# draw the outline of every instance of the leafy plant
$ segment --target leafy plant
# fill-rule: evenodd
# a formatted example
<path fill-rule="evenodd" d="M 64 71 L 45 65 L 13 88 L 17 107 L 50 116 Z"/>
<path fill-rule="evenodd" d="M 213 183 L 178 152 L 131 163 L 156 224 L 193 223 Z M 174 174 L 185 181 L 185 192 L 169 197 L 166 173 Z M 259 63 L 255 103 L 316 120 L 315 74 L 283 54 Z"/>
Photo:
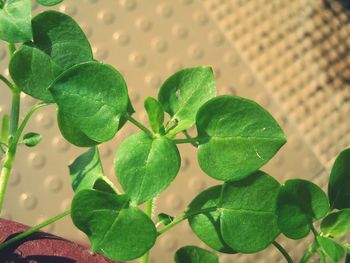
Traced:
<path fill-rule="evenodd" d="M 4 153 L 0 181 L 0 209 L 2 208 L 7 184 L 17 149 L 20 143 L 33 148 L 40 142 L 41 136 L 33 131 L 22 136 L 23 130 L 34 112 L 47 105 L 55 105 L 57 109 L 57 118 L 61 134 L 73 145 L 90 148 L 75 160 L 69 167 L 74 195 L 71 209 L 56 216 L 1 244 L 0 249 L 70 214 L 75 225 L 89 237 L 94 252 L 100 253 L 113 260 L 129 260 L 140 258 L 141 262 L 148 262 L 149 252 L 159 236 L 183 221 L 187 221 L 196 236 L 208 246 L 211 251 L 193 246 L 186 246 L 177 251 L 174 259 L 176 263 L 218 262 L 217 253 L 256 253 L 273 244 L 289 263 L 294 261 L 275 239 L 282 233 L 290 239 L 302 239 L 312 232 L 315 238 L 299 262 L 307 262 L 316 252 L 324 262 L 327 258 L 334 262 L 341 260 L 350 249 L 350 245 L 338 240 L 348 233 L 350 226 L 350 149 L 343 150 L 336 160 L 329 178 L 328 197 L 317 185 L 302 179 L 289 180 L 281 184 L 272 177 L 259 169 L 269 161 L 287 141 L 280 126 L 268 112 L 255 102 L 236 96 L 216 96 L 215 78 L 212 69 L 208 66 L 183 69 L 168 78 L 160 88 L 157 99 L 150 97 L 145 99 L 144 105 L 151 130 L 132 117 L 134 111 L 123 76 L 111 66 L 94 60 L 89 42 L 78 25 L 70 16 L 54 11 L 45 11 L 31 19 L 31 0 L 0 0 L 0 39 L 9 42 L 10 59 L 9 70 L 12 81 L 0 74 L 0 79 L 7 85 L 12 93 L 12 107 L 10 115 L 4 114 L 1 121 L 0 148 Z M 198 194 L 181 216 L 176 217 L 162 213 L 155 219 L 153 212 L 154 199 L 175 180 L 182 160 L 177 144 L 190 143 L 197 148 L 199 166 L 209 176 L 222 182 Z M 97 145 L 111 140 L 127 121 L 138 127 L 141 131 L 125 139 L 116 152 L 115 161 L 116 176 L 122 187 L 123 193 L 105 176 Z M 39 100 L 19 124 L 20 94 L 23 92 Z M 51 6 L 63 0 L 38 0 L 39 4 Z M 197 136 L 191 137 L 186 130 L 194 126 L 197 130 Z M 319 231 L 313 226 L 317 220 L 321 222 Z M 144 204 L 145 211 L 139 207 Z"/>

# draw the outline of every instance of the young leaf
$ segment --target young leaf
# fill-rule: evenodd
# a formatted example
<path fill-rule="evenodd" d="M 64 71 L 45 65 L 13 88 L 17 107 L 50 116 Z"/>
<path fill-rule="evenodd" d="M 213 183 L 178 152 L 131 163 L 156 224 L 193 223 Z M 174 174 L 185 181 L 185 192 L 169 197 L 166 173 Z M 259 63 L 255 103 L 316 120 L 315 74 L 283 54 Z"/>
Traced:
<path fill-rule="evenodd" d="M 195 68 L 189 68 L 179 71 L 166 80 L 161 87 L 159 91 L 158 100 L 162 105 L 166 112 L 169 113 L 173 121 L 178 120 L 179 125 L 185 120 L 187 125 L 182 128 L 186 129 L 192 126 L 195 122 L 195 117 L 198 110 L 206 101 L 216 96 L 215 78 L 211 67 L 197 67 Z"/>
<path fill-rule="evenodd" d="M 146 110 L 151 128 L 156 133 L 161 133 L 161 128 L 163 127 L 164 117 L 164 111 L 161 104 L 158 101 L 151 97 L 147 97 L 144 103 L 144 106 Z"/>
<path fill-rule="evenodd" d="M 341 209 L 346 208 L 350 208 L 350 149 L 345 149 L 338 155 L 336 159 L 332 168 L 329 180 L 328 190 L 328 194 L 330 202 L 331 207 L 334 208 Z"/>
<path fill-rule="evenodd" d="M 154 245 L 157 234 L 156 229 L 151 219 L 138 208 L 129 205 L 129 201 L 126 195 L 117 195 L 94 190 L 82 190 L 77 193 L 73 199 L 71 210 L 71 216 L 74 224 L 88 236 L 92 245 L 93 252 L 100 253 L 113 260 L 122 261 L 135 259 L 141 256 L 145 253 Z"/>
<path fill-rule="evenodd" d="M 186 246 L 177 250 L 174 259 L 176 263 L 219 263 L 219 261 L 218 256 L 211 252 L 201 248 L 194 246 Z"/>
<path fill-rule="evenodd" d="M 37 0 L 38 3 L 44 6 L 53 6 L 58 4 L 64 1 L 62 0 Z"/>
<path fill-rule="evenodd" d="M 344 257 L 345 251 L 343 247 L 334 241 L 328 238 L 320 236 L 317 236 L 317 241 L 320 246 L 325 254 L 334 262 L 338 262 Z"/>
<path fill-rule="evenodd" d="M 325 216 L 330 210 L 326 194 L 316 185 L 308 181 L 299 179 L 287 180 L 283 185 L 282 185 L 278 196 L 277 209 L 278 226 L 283 234 L 292 239 L 300 239 L 306 236 L 309 232 L 312 226 L 312 222 Z"/>
<path fill-rule="evenodd" d="M 87 62 L 72 67 L 61 74 L 49 88 L 50 91 L 61 113 L 72 122 L 72 126 L 78 127 L 78 129 L 90 139 L 96 142 L 104 142 L 113 138 L 119 127 L 120 118 L 126 113 L 128 105 L 128 96 L 126 84 L 120 73 L 110 66 L 97 62 Z"/>
<path fill-rule="evenodd" d="M 174 179 L 179 171 L 181 159 L 176 145 L 169 139 L 165 137 L 160 137 L 152 138 L 148 135 L 144 133 L 137 133 L 126 139 L 120 146 L 116 154 L 115 161 L 115 171 L 118 179 L 122 187 L 132 200 L 139 204 L 151 199 L 168 187 Z"/>
<path fill-rule="evenodd" d="M 8 138 L 9 134 L 9 118 L 7 114 L 4 114 L 2 118 L 1 128 L 0 141 L 0 142 L 7 143 Z"/>
<path fill-rule="evenodd" d="M 74 117 L 67 114 L 67 116 L 58 109 L 57 116 L 57 120 L 59 128 L 64 138 L 71 143 L 77 146 L 82 147 L 91 147 L 99 144 L 99 143 L 87 137 L 73 121 Z"/>
<path fill-rule="evenodd" d="M 99 152 L 97 147 L 92 147 L 86 152 L 82 154 L 77 158 L 75 159 L 73 163 L 69 165 L 70 177 L 71 177 L 72 185 L 74 192 L 78 192 L 85 189 L 93 189 L 95 182 L 99 179 L 104 177 L 103 167 L 101 162 Z"/>
<path fill-rule="evenodd" d="M 16 43 L 29 41 L 32 39 L 31 16 L 31 8 L 32 10 L 31 0 L 6 0 L 4 6 L 0 10 L 0 39 L 4 40 L 11 43 Z"/>
<path fill-rule="evenodd" d="M 269 161 L 286 141 L 285 137 L 281 128 L 271 115 L 264 109 L 254 102 L 246 99 L 234 96 L 219 96 L 209 101 L 202 106 L 198 112 L 196 118 L 196 122 L 200 143 L 198 151 L 198 158 L 200 166 L 204 172 L 216 179 L 225 181 L 232 180 L 239 180 L 248 176 Z"/>
<path fill-rule="evenodd" d="M 198 214 L 194 216 L 190 216 L 188 219 L 189 224 L 192 230 L 197 236 L 198 238 L 210 247 L 217 251 L 224 253 L 237 253 L 233 249 L 229 247 L 223 239 L 220 229 L 220 212 L 218 206 L 219 201 L 222 188 L 222 185 L 218 185 L 210 188 L 202 192 L 190 203 L 186 212 L 189 215 L 194 213 L 197 211 L 210 208 L 216 208 L 212 211 Z"/>
<path fill-rule="evenodd" d="M 164 213 L 160 213 L 158 216 L 158 223 L 165 225 L 167 225 L 173 221 L 174 219 L 174 217 Z"/>
<path fill-rule="evenodd" d="M 34 43 L 37 47 L 48 54 L 56 64 L 65 69 L 69 68 L 80 63 L 92 61 L 93 57 L 90 45 L 84 33 L 79 26 L 70 16 L 54 11 L 46 11 L 33 18 L 32 23 Z"/>
<path fill-rule="evenodd" d="M 101 178 L 97 178 L 93 185 L 92 189 L 113 194 L 118 194 L 115 189 L 112 182 L 110 181 L 105 177 L 99 177 Z"/>
<path fill-rule="evenodd" d="M 230 182 L 225 184 L 223 190 L 220 205 L 221 214 L 220 221 L 221 234 L 226 243 L 233 249 L 242 253 L 254 253 L 264 249 L 273 242 L 280 232 L 277 225 L 277 221 L 275 212 L 276 208 L 276 201 L 280 186 L 278 182 L 272 177 L 263 172 L 259 171 L 243 180 L 238 182 Z"/>
<path fill-rule="evenodd" d="M 43 101 L 48 102 L 53 102 L 52 94 L 47 90 L 51 83 L 55 80 L 58 75 L 62 73 L 63 69 L 56 64 L 46 53 L 34 47 L 24 45 L 15 52 L 11 59 L 9 66 L 9 72 L 16 85 L 25 93 Z"/>
<path fill-rule="evenodd" d="M 41 142 L 42 138 L 42 136 L 40 134 L 32 132 L 29 132 L 23 136 L 23 140 L 22 141 L 25 145 L 29 147 L 33 147 L 37 145 Z"/>
<path fill-rule="evenodd" d="M 345 209 L 335 212 L 334 212 L 326 216 L 322 221 L 321 226 L 321 230 L 323 234 L 323 235 L 337 238 L 343 236 L 349 232 L 350 228 L 350 209 Z"/>

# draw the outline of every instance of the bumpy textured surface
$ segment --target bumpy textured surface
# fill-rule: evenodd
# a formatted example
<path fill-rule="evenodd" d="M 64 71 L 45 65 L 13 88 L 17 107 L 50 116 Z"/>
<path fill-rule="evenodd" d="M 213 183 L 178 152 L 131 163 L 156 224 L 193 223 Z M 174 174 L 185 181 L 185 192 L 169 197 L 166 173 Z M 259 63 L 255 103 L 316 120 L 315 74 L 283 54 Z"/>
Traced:
<path fill-rule="evenodd" d="M 349 9 L 336 0 L 303 0 L 207 0 L 203 1 L 187 0 L 166 1 L 156 0 L 86 0 L 82 1 L 66 0 L 55 8 L 72 16 L 82 25 L 92 44 L 95 58 L 111 64 L 121 71 L 127 81 L 132 101 L 137 111 L 136 118 L 145 123 L 147 118 L 143 108 L 143 99 L 148 95 L 156 97 L 157 91 L 165 78 L 182 67 L 202 65 L 212 65 L 216 74 L 218 94 L 235 94 L 255 100 L 270 111 L 281 124 L 287 135 L 288 143 L 264 169 L 282 182 L 289 178 L 307 178 L 324 187 L 327 181 L 330 165 L 338 152 L 350 143 L 350 124 L 346 117 L 350 114 L 349 67 Z M 43 133 L 43 141 L 38 147 L 31 149 L 20 147 L 6 198 L 5 217 L 30 225 L 40 222 L 69 207 L 72 195 L 67 166 L 82 150 L 67 143 L 59 133 L 56 122 L 55 109 L 48 106 L 35 114 L 27 130 Z M 180 147 L 182 166 L 176 181 L 159 197 L 155 213 L 160 211 L 179 216 L 192 198 L 200 191 L 216 183 L 199 169 L 195 151 L 189 144 Z M 185 222 L 159 238 L 151 256 L 153 263 L 172 262 L 173 253 L 181 246 L 195 244 L 204 245 L 191 233 L 189 225 Z M 116 150 L 123 138 L 138 130 L 129 123 L 114 140 L 100 147 L 106 174 L 114 180 L 113 159 Z M 220 262 L 285 262 L 274 247 L 256 255 L 220 255 Z M 85 240 L 84 235 L 73 227 L 68 217 L 44 230 L 72 239 Z M 280 243 L 298 259 L 304 247 L 303 242 L 288 241 L 279 236 Z M 9 93 L 1 82 L 0 114 L 10 110 Z M 0 72 L 7 74 L 8 57 L 5 45 L 0 45 Z M 30 97 L 24 96 L 22 112 L 35 103 Z M 43 10 L 34 4 L 35 13 Z"/>

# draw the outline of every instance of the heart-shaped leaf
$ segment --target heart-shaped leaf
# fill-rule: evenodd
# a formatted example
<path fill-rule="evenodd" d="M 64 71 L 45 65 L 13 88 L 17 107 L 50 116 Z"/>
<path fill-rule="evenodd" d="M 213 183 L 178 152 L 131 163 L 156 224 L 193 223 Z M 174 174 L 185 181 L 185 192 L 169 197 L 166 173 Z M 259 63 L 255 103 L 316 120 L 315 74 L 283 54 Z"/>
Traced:
<path fill-rule="evenodd" d="M 17 86 L 25 93 L 33 97 L 41 100 L 47 102 L 52 102 L 53 100 L 51 93 L 48 90 L 48 88 L 58 75 L 63 72 L 62 68 L 57 65 L 47 54 L 40 50 L 34 47 L 24 45 L 19 49 L 15 52 L 11 59 L 9 67 L 9 71 L 12 78 Z"/>
<path fill-rule="evenodd" d="M 328 238 L 320 236 L 317 236 L 317 241 L 320 246 L 321 247 L 323 252 L 334 262 L 338 262 L 343 258 L 345 253 L 345 249 L 339 244 L 332 240 Z"/>
<path fill-rule="evenodd" d="M 130 198 L 138 204 L 140 204 L 147 200 L 150 200 L 170 185 L 170 184 L 175 178 L 179 170 L 181 161 L 177 147 L 171 140 L 165 137 L 159 137 L 151 138 L 148 134 L 142 133 L 137 133 L 126 139 L 120 146 L 116 154 L 115 163 L 115 171 L 118 179 L 121 185 Z"/>
<path fill-rule="evenodd" d="M 246 177 L 261 167 L 271 159 L 286 141 L 283 131 L 273 117 L 264 109 L 254 102 L 246 99 L 234 96 L 219 96 L 205 103 L 197 113 L 196 122 L 200 143 L 198 151 L 198 158 L 200 166 L 204 172 L 216 179 L 225 181 L 230 180 L 239 180 Z"/>
<path fill-rule="evenodd" d="M 13 43 L 24 42 L 32 40 L 31 15 L 31 8 L 32 10 L 31 0 L 6 0 L 4 6 L 0 10 L 0 39 Z"/>
<path fill-rule="evenodd" d="M 32 132 L 28 132 L 30 133 L 26 133 L 23 137 L 23 139 L 22 143 L 29 147 L 33 147 L 37 145 L 41 142 L 42 138 L 42 136 L 40 134 Z"/>
<path fill-rule="evenodd" d="M 306 236 L 309 232 L 312 226 L 313 221 L 324 217 L 330 210 L 326 194 L 316 185 L 308 181 L 299 179 L 287 180 L 282 186 L 278 195 L 277 210 L 278 226 L 283 234 L 292 239 L 300 239 Z"/>
<path fill-rule="evenodd" d="M 218 256 L 211 252 L 201 248 L 194 246 L 186 246 L 177 250 L 174 259 L 176 263 L 219 263 L 219 261 Z"/>
<path fill-rule="evenodd" d="M 165 131 L 161 131 L 161 130 L 163 126 L 164 118 L 164 111 L 161 105 L 158 101 L 151 97 L 147 97 L 144 103 L 144 106 L 148 115 L 149 123 L 151 127 L 154 132 L 159 134 Z"/>
<path fill-rule="evenodd" d="M 179 71 L 167 79 L 163 84 L 159 90 L 158 99 L 167 113 L 172 117 L 172 121 L 177 121 L 179 126 L 184 120 L 187 125 L 183 126 L 183 130 L 192 126 L 195 122 L 195 117 L 197 112 L 201 105 L 216 95 L 215 79 L 211 67 L 197 67 L 195 68 L 189 68 Z"/>
<path fill-rule="evenodd" d="M 55 101 L 57 104 L 60 112 L 65 116 L 64 120 L 69 122 L 90 139 L 100 143 L 112 139 L 118 130 L 120 118 L 126 113 L 128 105 L 128 96 L 126 84 L 120 73 L 110 66 L 94 61 L 80 64 L 72 67 L 61 74 L 49 88 Z M 75 140 L 70 142 L 77 144 Z M 68 136 L 65 137 L 70 140 Z"/>
<path fill-rule="evenodd" d="M 217 251 L 224 253 L 237 253 L 229 247 L 223 239 L 221 234 L 220 227 L 220 218 L 221 214 L 218 208 L 222 187 L 222 185 L 218 185 L 210 188 L 202 192 L 189 204 L 186 214 L 192 214 L 198 211 L 205 209 L 212 208 L 216 208 L 212 211 L 198 214 L 194 216 L 190 216 L 188 219 L 189 224 L 193 232 L 206 244 Z"/>
<path fill-rule="evenodd" d="M 64 1 L 62 0 L 37 0 L 38 3 L 44 6 L 53 6 L 58 4 Z"/>
<path fill-rule="evenodd" d="M 280 186 L 278 182 L 272 177 L 263 172 L 259 171 L 242 181 L 226 183 L 222 193 L 222 198 L 220 202 L 221 214 L 220 221 L 222 237 L 231 248 L 242 253 L 254 253 L 264 249 L 273 242 L 280 232 L 278 226 L 275 212 L 276 208 L 276 201 Z"/>
<path fill-rule="evenodd" d="M 113 260 L 123 261 L 135 259 L 141 256 L 145 253 L 154 245 L 157 234 L 156 229 L 151 219 L 138 208 L 129 205 L 129 201 L 126 195 L 117 195 L 94 190 L 82 190 L 77 193 L 73 199 L 71 211 L 71 216 L 74 224 L 88 236 L 92 245 L 93 252 L 100 253 Z"/>
<path fill-rule="evenodd" d="M 37 47 L 48 54 L 56 64 L 64 69 L 68 69 L 74 65 L 93 60 L 93 57 L 90 45 L 84 33 L 79 26 L 70 16 L 54 11 L 46 11 L 33 18 L 32 23 L 34 43 Z"/>
<path fill-rule="evenodd" d="M 350 149 L 345 149 L 338 155 L 336 159 L 332 168 L 329 180 L 328 190 L 328 194 L 330 202 L 331 207 L 334 208 L 341 209 L 346 208 L 350 208 Z"/>
<path fill-rule="evenodd" d="M 335 212 L 334 212 L 328 215 L 322 220 L 321 226 L 321 230 L 323 234 L 323 235 L 337 238 L 346 235 L 350 229 L 350 209 L 346 209 Z"/>

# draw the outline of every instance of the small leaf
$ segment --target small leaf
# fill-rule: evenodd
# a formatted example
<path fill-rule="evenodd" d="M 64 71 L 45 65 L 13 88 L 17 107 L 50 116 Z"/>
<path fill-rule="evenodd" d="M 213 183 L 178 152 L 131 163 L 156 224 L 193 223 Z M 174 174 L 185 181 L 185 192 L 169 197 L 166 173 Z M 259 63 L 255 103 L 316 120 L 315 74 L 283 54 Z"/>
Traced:
<path fill-rule="evenodd" d="M 92 61 L 93 59 L 91 48 L 89 43 L 84 33 L 79 26 L 70 16 L 54 11 L 46 11 L 33 18 L 32 23 L 34 43 L 37 47 L 48 54 L 56 64 L 65 69 L 67 69 L 75 65 L 85 62 Z"/>
<path fill-rule="evenodd" d="M 186 246 L 177 250 L 174 259 L 176 263 L 219 263 L 219 260 L 217 255 L 211 252 L 201 248 L 194 246 Z"/>
<path fill-rule="evenodd" d="M 72 126 L 77 127 L 80 132 L 86 135 L 87 138 L 100 143 L 112 139 L 118 130 L 120 118 L 126 113 L 128 105 L 128 96 L 126 84 L 120 73 L 110 66 L 97 62 L 87 62 L 72 67 L 60 75 L 50 87 L 49 89 L 60 111 L 65 117 L 65 121 L 72 122 Z M 71 139 L 66 135 L 67 140 Z M 71 142 L 76 144 L 76 140 Z"/>
<path fill-rule="evenodd" d="M 254 174 L 239 182 L 230 182 L 225 184 L 222 193 L 222 199 L 219 206 L 221 211 L 220 224 L 220 228 L 222 236 L 225 241 L 230 247 L 238 252 L 245 253 L 254 253 L 264 249 L 273 242 L 280 232 L 277 225 L 277 219 L 275 214 L 277 197 L 280 186 L 278 182 L 272 177 L 263 172 L 259 171 Z"/>
<path fill-rule="evenodd" d="M 299 179 L 287 180 L 281 187 L 278 197 L 277 210 L 278 226 L 283 234 L 292 239 L 300 239 L 306 236 L 309 232 L 312 226 L 313 221 L 323 218 L 330 210 L 326 194 L 316 185 L 308 181 Z"/>
<path fill-rule="evenodd" d="M 100 253 L 112 260 L 123 261 L 132 260 L 141 256 L 145 253 L 154 245 L 157 235 L 156 229 L 151 219 L 138 208 L 129 205 L 129 201 L 126 195 L 117 195 L 94 190 L 82 190 L 76 194 L 72 201 L 71 216 L 74 224 L 88 236 L 92 245 L 93 252 Z"/>
<path fill-rule="evenodd" d="M 158 98 L 164 109 L 171 116 L 173 121 L 178 120 L 179 124 L 185 120 L 187 125 L 182 128 L 186 129 L 192 126 L 195 122 L 195 117 L 198 110 L 204 103 L 216 95 L 215 79 L 211 67 L 197 67 L 195 68 L 189 68 L 179 71 L 170 77 L 164 82 L 159 91 Z"/>
<path fill-rule="evenodd" d="M 204 172 L 216 179 L 225 181 L 232 180 L 239 180 L 248 176 L 269 161 L 286 141 L 285 137 L 281 128 L 271 115 L 264 109 L 254 102 L 246 99 L 234 96 L 219 96 L 209 101 L 203 105 L 197 113 L 196 122 L 200 144 L 198 150 L 198 158 L 200 166 Z"/>
<path fill-rule="evenodd" d="M 163 126 L 164 118 L 164 111 L 161 104 L 158 101 L 151 97 L 147 97 L 144 103 L 144 106 L 146 110 L 151 128 L 154 132 L 159 134 Z"/>
<path fill-rule="evenodd" d="M 92 188 L 100 191 L 114 194 L 118 194 L 115 190 L 113 183 L 106 177 L 100 177 L 102 178 L 97 178 Z"/>
<path fill-rule="evenodd" d="M 323 251 L 333 262 L 338 262 L 344 257 L 345 251 L 343 247 L 334 241 L 328 238 L 320 236 L 317 236 L 317 240 Z"/>
<path fill-rule="evenodd" d="M 229 247 L 223 239 L 220 230 L 220 212 L 217 206 L 219 202 L 222 186 L 223 185 L 218 185 L 207 189 L 199 194 L 189 205 L 186 214 L 192 214 L 197 211 L 214 207 L 216 209 L 210 212 L 202 213 L 198 214 L 194 216 L 190 216 L 188 219 L 189 224 L 192 230 L 197 236 L 198 238 L 210 247 L 217 251 L 224 253 L 236 253 L 233 249 Z"/>
<path fill-rule="evenodd" d="M 350 208 L 350 149 L 345 149 L 338 155 L 336 159 L 332 168 L 329 180 L 328 190 L 328 194 L 330 202 L 331 207 L 334 208 L 341 209 L 346 208 Z"/>
<path fill-rule="evenodd" d="M 58 4 L 64 1 L 62 0 L 37 0 L 38 3 L 44 6 L 53 6 Z"/>
<path fill-rule="evenodd" d="M 37 48 L 24 45 L 14 53 L 10 61 L 9 70 L 11 76 L 17 86 L 25 93 L 33 97 L 46 102 L 53 102 L 52 96 L 48 89 L 48 88 L 58 75 L 62 73 L 62 68 L 57 65 L 47 54 Z"/>
<path fill-rule="evenodd" d="M 0 142 L 7 143 L 8 138 L 9 134 L 9 118 L 7 114 L 4 114 L 2 118 L 1 128 L 0 141 Z"/>
<path fill-rule="evenodd" d="M 41 142 L 42 138 L 42 136 L 40 134 L 32 132 L 29 132 L 23 136 L 23 140 L 22 141 L 25 145 L 29 147 L 33 147 L 37 145 Z"/>
<path fill-rule="evenodd" d="M 347 233 L 350 229 L 350 209 L 344 209 L 327 215 L 323 220 L 321 224 L 321 230 L 324 235 L 337 238 L 346 235 Z"/>
<path fill-rule="evenodd" d="M 115 171 L 118 179 L 122 187 L 132 200 L 139 204 L 151 199 L 168 187 L 175 178 L 179 170 L 181 159 L 176 145 L 169 139 L 165 137 L 160 137 L 152 138 L 148 135 L 144 133 L 137 133 L 127 138 L 120 146 L 116 154 L 115 163 Z"/>
<path fill-rule="evenodd" d="M 82 154 L 77 158 L 75 159 L 73 163 L 69 165 L 70 177 L 71 177 L 72 185 L 74 192 L 78 192 L 85 189 L 93 189 L 94 186 L 97 180 L 104 177 L 104 173 L 98 149 L 97 147 L 92 147 L 86 152 Z"/>
<path fill-rule="evenodd" d="M 32 39 L 31 16 L 31 8 L 32 10 L 31 0 L 6 0 L 4 6 L 0 10 L 0 39 L 4 40 L 11 43 L 16 43 L 29 41 Z"/>
<path fill-rule="evenodd" d="M 174 219 L 174 217 L 164 213 L 160 213 L 158 216 L 158 223 L 165 225 L 165 226 L 171 223 Z"/>

